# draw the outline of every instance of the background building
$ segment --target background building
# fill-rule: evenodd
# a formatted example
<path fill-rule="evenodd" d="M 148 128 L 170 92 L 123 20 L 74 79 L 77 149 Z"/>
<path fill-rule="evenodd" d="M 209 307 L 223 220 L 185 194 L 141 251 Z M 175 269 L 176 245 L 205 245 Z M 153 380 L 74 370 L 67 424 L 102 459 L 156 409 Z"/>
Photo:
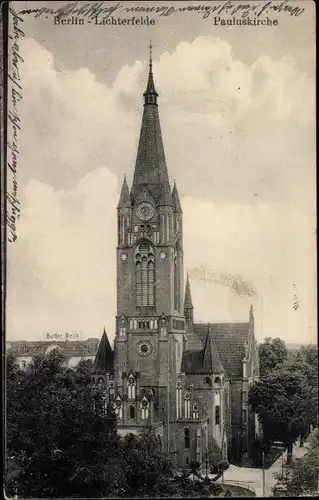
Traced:
<path fill-rule="evenodd" d="M 47 354 L 55 349 L 58 349 L 67 357 L 69 366 L 74 366 L 78 364 L 80 360 L 90 359 L 94 361 L 98 349 L 99 339 L 95 338 L 90 338 L 86 340 L 60 340 L 62 334 L 56 334 L 58 341 L 54 339 L 55 334 L 51 334 L 52 340 L 38 341 L 11 341 L 6 343 L 6 347 L 7 353 L 13 354 L 16 358 L 20 368 L 24 369 L 32 360 L 35 355 L 43 354 Z M 65 339 L 65 334 L 62 335 Z"/>

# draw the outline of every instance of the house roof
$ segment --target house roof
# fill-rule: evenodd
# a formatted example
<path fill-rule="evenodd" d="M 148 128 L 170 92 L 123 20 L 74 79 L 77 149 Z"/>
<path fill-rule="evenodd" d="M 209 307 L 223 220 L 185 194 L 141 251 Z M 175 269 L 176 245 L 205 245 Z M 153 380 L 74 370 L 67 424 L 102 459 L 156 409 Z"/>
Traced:
<path fill-rule="evenodd" d="M 31 356 L 42 355 L 56 347 L 60 348 L 61 352 L 68 358 L 73 357 L 82 357 L 95 356 L 97 352 L 99 342 L 97 338 L 93 338 L 86 340 L 69 340 L 35 341 L 12 341 L 7 343 L 6 347 L 8 351 L 15 356 Z"/>

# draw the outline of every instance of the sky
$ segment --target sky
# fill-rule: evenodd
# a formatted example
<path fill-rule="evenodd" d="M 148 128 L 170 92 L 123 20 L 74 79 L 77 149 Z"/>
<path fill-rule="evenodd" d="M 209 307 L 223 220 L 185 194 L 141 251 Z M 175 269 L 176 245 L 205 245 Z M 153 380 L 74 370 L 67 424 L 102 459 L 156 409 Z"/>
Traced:
<path fill-rule="evenodd" d="M 19 26 L 26 36 L 19 38 L 19 71 L 23 97 L 18 106 L 21 126 L 17 178 L 21 215 L 17 225 L 17 240 L 7 246 L 7 340 L 41 340 L 46 332 L 79 331 L 84 338 L 99 337 L 106 326 L 110 339 L 114 338 L 116 306 L 116 208 L 124 172 L 131 185 L 143 109 L 143 93 L 147 82 L 149 40 L 153 43 L 153 67 L 156 88 L 159 94 L 159 112 L 170 182 L 176 181 L 180 195 L 184 220 L 184 265 L 189 271 L 196 321 L 224 322 L 247 322 L 250 304 L 254 306 L 256 337 L 260 342 L 266 337 L 281 337 L 287 342 L 316 342 L 316 258 L 315 171 L 315 12 L 312 1 L 289 3 L 303 7 L 305 12 L 297 18 L 284 12 L 269 15 L 280 22 L 278 26 L 214 26 L 213 16 L 204 19 L 195 12 L 177 13 L 167 17 L 152 15 L 156 22 L 154 26 L 137 27 L 85 25 L 62 26 L 54 24 L 53 16 L 22 14 Z M 15 11 L 43 6 L 60 7 L 64 2 L 14 2 Z M 175 6 L 195 5 L 200 2 L 169 2 Z M 142 6 L 146 3 L 123 2 L 122 6 Z M 164 2 L 148 3 L 156 7 Z"/>

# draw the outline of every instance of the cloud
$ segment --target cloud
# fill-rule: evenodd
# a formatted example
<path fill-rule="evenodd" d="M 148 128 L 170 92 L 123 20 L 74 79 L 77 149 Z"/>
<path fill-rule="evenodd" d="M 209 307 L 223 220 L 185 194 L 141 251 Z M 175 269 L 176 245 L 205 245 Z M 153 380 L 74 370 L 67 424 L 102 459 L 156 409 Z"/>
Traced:
<path fill-rule="evenodd" d="M 289 56 L 275 62 L 264 54 L 250 66 L 234 59 L 230 45 L 225 41 L 211 37 L 198 37 L 191 43 L 180 42 L 173 53 L 164 52 L 154 63 L 155 82 L 160 95 L 161 122 L 170 176 L 177 179 L 184 209 L 185 247 L 185 263 L 191 270 L 204 269 L 219 279 L 205 281 L 194 277 L 192 283 L 197 319 L 216 321 L 243 320 L 247 316 L 251 297 L 243 298 L 218 278 L 225 275 L 240 276 L 258 292 L 254 297 L 259 325 L 259 335 L 280 335 L 297 341 L 300 335 L 314 336 L 314 213 L 314 85 L 310 78 L 298 70 L 295 60 Z M 116 206 L 123 172 L 132 178 L 142 111 L 142 95 L 147 79 L 147 65 L 138 60 L 131 66 L 123 65 L 113 83 L 101 83 L 86 67 L 67 72 L 55 67 L 54 56 L 30 38 L 21 43 L 21 52 L 25 61 L 21 66 L 24 97 L 21 106 L 22 127 L 19 180 L 22 214 L 18 227 L 18 241 L 9 247 L 8 334 L 18 338 L 37 338 L 46 330 L 82 330 L 86 336 L 98 336 L 105 323 L 111 335 L 114 331 L 115 287 Z M 301 299 L 299 311 L 293 311 L 294 285 Z"/>

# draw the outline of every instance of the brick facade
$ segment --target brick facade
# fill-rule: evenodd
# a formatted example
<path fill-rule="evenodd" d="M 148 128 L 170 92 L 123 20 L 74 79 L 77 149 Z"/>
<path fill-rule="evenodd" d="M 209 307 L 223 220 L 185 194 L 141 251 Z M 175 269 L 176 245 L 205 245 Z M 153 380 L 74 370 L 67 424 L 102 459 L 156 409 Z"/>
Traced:
<path fill-rule="evenodd" d="M 187 277 L 184 298 L 183 237 L 183 217 L 177 187 L 170 188 L 160 127 L 156 94 L 151 63 L 147 88 L 144 94 L 144 110 L 132 188 L 130 190 L 124 179 L 117 211 L 118 224 L 117 265 L 117 309 L 114 354 L 104 333 L 95 362 L 95 383 L 103 385 L 118 414 L 118 427 L 120 434 L 135 433 L 143 427 L 153 427 L 161 447 L 169 453 L 176 467 L 181 467 L 193 460 L 203 461 L 206 453 L 211 463 L 245 452 L 255 432 L 247 407 L 247 393 L 250 380 L 257 376 L 258 366 L 252 309 L 247 323 L 233 324 L 195 324 L 189 277 Z"/>

